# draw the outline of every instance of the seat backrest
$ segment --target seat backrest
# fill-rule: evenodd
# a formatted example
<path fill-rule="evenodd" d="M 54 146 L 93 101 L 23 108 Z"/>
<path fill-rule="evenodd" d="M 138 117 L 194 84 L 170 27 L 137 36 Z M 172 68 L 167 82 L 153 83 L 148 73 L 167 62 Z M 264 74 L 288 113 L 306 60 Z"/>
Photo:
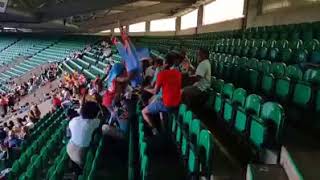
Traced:
<path fill-rule="evenodd" d="M 259 95 L 253 94 L 249 94 L 251 95 L 247 96 L 245 104 L 245 109 L 246 111 L 252 113 L 250 114 L 254 114 L 258 116 L 260 115 L 260 111 L 261 107 L 262 99 Z"/>
<path fill-rule="evenodd" d="M 146 180 L 148 179 L 149 169 L 149 159 L 147 155 L 144 155 L 142 158 L 140 170 L 141 170 L 140 174 L 141 172 L 141 178 L 142 180 Z"/>
<path fill-rule="evenodd" d="M 201 130 L 200 135 L 199 143 L 198 143 L 200 150 L 199 148 L 200 154 L 200 161 L 202 165 L 202 167 L 204 167 L 205 172 L 206 170 L 207 175 L 211 173 L 213 160 L 213 145 L 214 147 L 213 140 L 213 136 L 210 132 L 209 130 Z M 204 149 L 204 154 L 200 153 L 203 152 Z"/>
<path fill-rule="evenodd" d="M 235 103 L 241 106 L 243 106 L 245 102 L 247 93 L 245 89 L 241 88 L 236 88 L 238 89 L 234 90 L 232 99 L 232 103 Z"/>
<path fill-rule="evenodd" d="M 301 80 L 303 75 L 302 71 L 295 66 L 291 65 L 289 66 L 287 66 L 286 71 L 286 77 L 287 75 L 290 79 L 295 80 Z"/>
<path fill-rule="evenodd" d="M 219 93 L 221 93 L 223 89 L 224 85 L 224 80 L 220 79 L 219 78 L 216 82 L 216 84 L 214 86 L 214 90 Z"/>
<path fill-rule="evenodd" d="M 249 137 L 251 141 L 257 148 L 261 148 L 261 147 L 265 141 L 265 139 L 267 131 L 267 126 L 266 128 L 265 124 L 262 119 L 261 119 L 257 116 L 252 116 L 251 126 L 250 131 L 250 137 Z"/>
<path fill-rule="evenodd" d="M 178 116 L 180 116 L 182 119 L 184 117 L 187 110 L 187 106 L 185 104 L 181 104 L 179 107 L 179 111 Z"/>
<path fill-rule="evenodd" d="M 189 129 L 189 125 L 193 118 L 193 114 L 192 111 L 187 111 L 185 114 L 185 115 L 182 122 L 183 122 L 183 126 L 186 127 L 186 125 Z"/>
<path fill-rule="evenodd" d="M 224 96 L 222 97 L 228 98 L 232 98 L 233 92 L 234 91 L 234 87 L 232 83 L 226 83 L 228 84 L 224 84 L 223 91 L 222 95 Z"/>
<path fill-rule="evenodd" d="M 275 75 L 275 77 L 283 77 L 285 75 L 286 69 L 286 65 L 283 63 L 273 63 L 271 66 L 271 73 Z"/>
<path fill-rule="evenodd" d="M 275 87 L 275 93 L 276 97 L 282 100 L 286 100 L 288 98 L 290 91 L 290 83 L 291 81 L 289 77 L 282 77 L 284 78 L 280 78 L 276 80 Z"/>
<path fill-rule="evenodd" d="M 273 86 L 275 79 L 273 74 L 265 74 L 262 78 L 261 90 L 262 90 L 264 94 L 269 95 L 267 96 L 271 95 L 273 88 Z"/>
<path fill-rule="evenodd" d="M 189 130 L 189 134 L 191 138 L 191 141 L 197 144 L 198 144 L 199 137 L 200 135 L 201 127 L 201 123 L 199 119 L 193 119 L 190 123 L 189 128 L 190 126 Z"/>
<path fill-rule="evenodd" d="M 308 69 L 304 74 L 303 80 L 304 78 L 304 80 L 314 84 L 320 84 L 320 70 L 314 69 Z"/>
<path fill-rule="evenodd" d="M 289 63 L 292 57 L 292 50 L 289 48 L 285 48 L 281 50 L 281 52 L 280 61 L 285 63 Z"/>
<path fill-rule="evenodd" d="M 300 82 L 296 84 L 294 88 L 294 92 L 293 96 L 292 101 L 295 105 L 305 108 L 309 107 L 308 106 L 308 104 L 311 100 L 312 96 L 312 89 L 310 84 L 308 83 Z"/>
<path fill-rule="evenodd" d="M 267 102 L 263 104 L 260 115 L 261 119 L 265 120 L 263 121 L 269 123 L 268 121 L 270 121 L 274 124 L 276 129 L 275 134 L 276 141 L 277 141 L 278 143 L 281 138 L 283 130 L 284 122 L 284 111 L 281 105 L 277 103 L 273 102 Z"/>

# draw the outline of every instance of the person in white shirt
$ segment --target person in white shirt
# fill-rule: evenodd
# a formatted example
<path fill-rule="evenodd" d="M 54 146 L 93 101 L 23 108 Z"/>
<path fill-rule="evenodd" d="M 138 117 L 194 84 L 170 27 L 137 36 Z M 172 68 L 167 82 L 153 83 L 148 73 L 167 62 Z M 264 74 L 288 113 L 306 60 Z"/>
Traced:
<path fill-rule="evenodd" d="M 67 146 L 67 152 L 71 160 L 81 168 L 83 167 L 84 160 L 86 153 L 86 151 L 90 144 L 94 131 L 99 127 L 100 121 L 96 119 L 100 110 L 100 109 L 97 103 L 93 102 L 87 102 L 82 105 L 82 106 L 80 110 L 80 116 L 73 118 L 69 123 L 69 128 L 71 133 L 71 137 Z"/>
<path fill-rule="evenodd" d="M 195 82 L 192 86 L 188 86 L 183 89 L 182 99 L 185 104 L 190 107 L 191 105 L 196 106 L 202 104 L 204 99 L 205 93 L 210 87 L 211 81 L 211 65 L 209 59 L 208 61 L 209 55 L 209 54 L 208 50 L 202 49 L 200 49 L 198 55 L 198 59 L 199 63 L 195 73 L 196 74 L 191 77 L 194 78 Z"/>

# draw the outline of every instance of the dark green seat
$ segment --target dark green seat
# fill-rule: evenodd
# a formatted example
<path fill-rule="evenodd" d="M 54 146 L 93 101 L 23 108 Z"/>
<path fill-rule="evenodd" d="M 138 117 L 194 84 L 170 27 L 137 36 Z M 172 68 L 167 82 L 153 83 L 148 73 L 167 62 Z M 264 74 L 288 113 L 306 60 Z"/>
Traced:
<path fill-rule="evenodd" d="M 276 77 L 283 77 L 285 75 L 286 69 L 286 65 L 283 63 L 273 63 L 271 66 L 271 73 Z"/>
<path fill-rule="evenodd" d="M 226 122 L 232 126 L 233 126 L 233 122 L 235 118 L 235 114 L 238 107 L 238 106 L 243 107 L 246 99 L 247 91 L 241 88 L 237 88 L 239 89 L 234 90 L 233 94 L 232 99 L 227 99 L 225 102 L 224 109 L 223 118 Z"/>
<path fill-rule="evenodd" d="M 220 93 L 216 93 L 214 107 L 214 109 L 216 113 L 220 113 L 223 109 L 224 100 L 227 99 L 231 99 L 232 97 L 232 93 L 233 95 L 234 88 L 233 84 L 229 83 L 228 84 L 224 84 L 223 90 L 221 94 Z"/>
<path fill-rule="evenodd" d="M 275 79 L 274 75 L 270 73 L 271 74 L 266 74 L 262 76 L 261 85 L 261 90 L 263 94 L 264 95 L 268 97 L 272 96 L 273 94 Z"/>
<path fill-rule="evenodd" d="M 287 64 L 290 63 L 292 56 L 292 50 L 289 48 L 285 48 L 281 50 L 280 53 L 280 61 Z"/>
<path fill-rule="evenodd" d="M 278 57 L 279 59 L 279 49 L 277 48 L 271 48 L 269 51 L 268 57 L 271 62 L 278 62 L 279 61 Z"/>
<path fill-rule="evenodd" d="M 302 71 L 295 66 L 289 65 L 291 66 L 287 66 L 286 70 L 286 74 L 284 74 L 292 80 L 299 81 L 297 80 L 302 80 L 303 75 Z"/>
<path fill-rule="evenodd" d="M 263 120 L 257 116 L 252 116 L 251 125 L 250 131 L 249 138 L 251 142 L 254 146 L 255 148 L 259 149 L 263 148 L 265 141 L 265 140 L 267 133 L 267 127 Z"/>
<path fill-rule="evenodd" d="M 251 117 L 254 116 L 258 116 L 260 115 L 260 111 L 262 99 L 261 97 L 255 94 L 252 94 L 246 97 L 245 103 L 243 107 L 239 106 L 238 107 L 236 112 L 235 123 L 235 130 L 242 134 L 248 134 L 250 130 L 251 124 Z"/>
<path fill-rule="evenodd" d="M 263 104 L 261 111 L 260 117 L 267 125 L 268 123 L 268 137 L 270 141 L 269 142 L 273 144 L 280 144 L 280 140 L 281 141 L 284 129 L 284 111 L 281 105 L 277 103 L 271 102 L 267 102 Z"/>
<path fill-rule="evenodd" d="M 200 171 L 199 175 L 203 176 L 208 179 L 211 179 L 213 169 L 213 154 L 214 148 L 213 139 L 213 135 L 207 130 L 201 130 L 200 134 L 199 145 L 199 154 L 198 154 L 200 162 L 201 172 Z"/>

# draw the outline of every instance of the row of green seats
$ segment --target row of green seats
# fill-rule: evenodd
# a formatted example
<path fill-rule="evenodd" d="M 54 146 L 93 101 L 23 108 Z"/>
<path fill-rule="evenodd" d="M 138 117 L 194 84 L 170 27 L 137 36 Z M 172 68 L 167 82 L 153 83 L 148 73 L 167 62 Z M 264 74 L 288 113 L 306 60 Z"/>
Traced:
<path fill-rule="evenodd" d="M 312 23 L 290 24 L 289 25 L 269 26 L 254 27 L 243 31 L 242 33 L 242 37 L 252 39 L 250 38 L 260 39 L 258 38 L 267 39 L 301 39 L 306 40 L 315 39 L 319 39 L 320 35 L 320 29 L 319 22 L 316 22 Z"/>
<path fill-rule="evenodd" d="M 19 159 L 15 161 L 13 165 L 8 179 L 11 180 L 19 178 L 20 179 L 37 179 L 42 177 L 42 170 L 50 166 L 49 158 L 54 157 L 60 149 L 62 145 L 62 140 L 68 122 L 62 118 L 58 118 L 56 122 L 52 123 L 54 124 L 49 127 L 54 130 L 54 132 L 46 131 L 41 134 L 38 139 L 31 144 L 24 153 L 22 153 Z"/>
<path fill-rule="evenodd" d="M 139 163 L 138 167 L 139 171 L 139 176 L 141 180 L 146 180 L 151 179 L 150 176 L 150 161 L 148 153 L 148 144 L 146 140 L 147 139 L 145 133 L 145 127 L 141 112 L 141 107 L 139 103 L 137 106 L 138 124 L 138 153 L 139 159 L 138 157 Z"/>
<path fill-rule="evenodd" d="M 93 144 L 90 148 L 87 154 L 84 168 L 83 173 L 79 178 L 79 180 L 92 180 L 99 179 L 97 172 L 97 170 L 99 163 L 105 144 L 105 139 L 104 137 L 100 137 L 100 135 L 96 134 L 95 137 L 99 142 L 99 144 L 93 143 Z"/>
<path fill-rule="evenodd" d="M 267 102 L 263 103 L 263 98 L 255 94 L 248 95 L 246 90 L 242 88 L 236 88 L 230 83 L 225 84 L 223 80 L 212 78 L 212 92 L 210 92 L 211 99 L 208 103 L 216 114 L 218 120 L 224 124 L 227 128 L 241 136 L 245 143 L 252 145 L 252 150 L 258 152 L 265 148 L 276 147 L 280 146 L 284 128 L 285 119 L 283 107 L 279 104 L 274 102 Z"/>
<path fill-rule="evenodd" d="M 23 141 L 21 148 L 21 152 L 22 152 L 35 140 L 39 137 L 39 135 L 48 130 L 51 131 L 53 131 L 48 129 L 50 126 L 52 124 L 57 121 L 57 119 L 62 117 L 64 115 L 60 114 L 63 112 L 63 109 L 58 109 L 57 111 L 51 114 L 49 113 L 39 120 L 39 122 L 35 123 L 35 126 L 31 129 L 30 130 L 29 135 L 27 139 Z"/>
<path fill-rule="evenodd" d="M 64 146 L 61 150 L 58 156 L 54 159 L 53 164 L 49 167 L 47 172 L 45 176 L 47 180 L 58 180 L 63 179 L 63 176 L 69 161 L 69 157 L 67 153 L 66 146 Z"/>
<path fill-rule="evenodd" d="M 294 66 L 285 66 L 285 64 L 279 63 L 271 63 L 267 61 L 261 61 L 260 65 L 256 60 L 220 54 L 214 55 L 214 67 L 218 67 L 213 72 L 220 78 L 224 79 L 237 85 L 237 86 L 244 87 L 254 93 L 258 93 L 271 100 L 281 102 L 284 106 L 290 121 L 300 124 L 301 122 L 304 126 L 319 127 L 319 123 L 315 117 L 317 117 L 320 111 L 320 93 L 319 89 L 320 79 L 320 71 L 315 69 L 309 69 L 303 74 L 301 70 Z"/>
<path fill-rule="evenodd" d="M 170 133 L 174 141 L 179 148 L 179 152 L 188 172 L 188 178 L 201 179 L 203 177 L 210 180 L 213 176 L 213 150 L 214 152 L 213 136 L 207 128 L 203 125 L 199 119 L 195 119 L 193 114 L 191 110 L 188 110 L 186 105 L 181 104 L 177 115 L 169 115 L 170 125 Z"/>

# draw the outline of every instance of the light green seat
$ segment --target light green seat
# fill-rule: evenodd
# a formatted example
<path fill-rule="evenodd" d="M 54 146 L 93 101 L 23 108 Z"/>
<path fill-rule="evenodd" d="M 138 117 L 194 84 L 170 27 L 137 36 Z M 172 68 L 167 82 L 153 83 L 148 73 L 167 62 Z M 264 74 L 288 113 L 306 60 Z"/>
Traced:
<path fill-rule="evenodd" d="M 238 106 L 243 106 L 245 102 L 247 93 L 246 90 L 242 89 L 243 88 L 239 88 L 235 90 L 234 89 L 233 95 L 231 100 L 229 99 L 225 101 L 224 109 L 223 118 L 227 123 L 233 123 L 234 118 L 235 114 L 236 111 Z M 229 125 L 233 126 L 233 124 L 231 124 Z"/>

